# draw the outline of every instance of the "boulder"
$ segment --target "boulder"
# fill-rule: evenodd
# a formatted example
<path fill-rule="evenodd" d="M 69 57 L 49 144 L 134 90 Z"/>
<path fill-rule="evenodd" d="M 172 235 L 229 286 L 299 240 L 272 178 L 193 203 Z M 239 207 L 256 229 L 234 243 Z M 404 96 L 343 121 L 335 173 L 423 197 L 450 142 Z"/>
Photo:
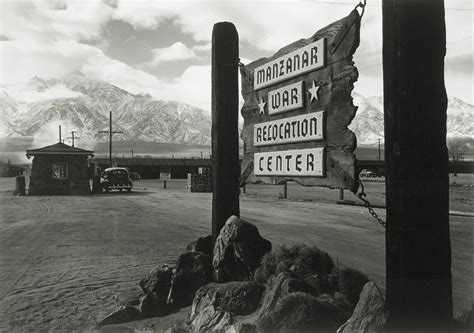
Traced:
<path fill-rule="evenodd" d="M 162 264 L 157 266 L 150 271 L 145 278 L 142 279 L 139 284 L 145 294 L 151 292 L 158 296 L 165 295 L 165 299 L 168 295 L 169 291 L 173 272 L 172 268 L 166 264 Z"/>
<path fill-rule="evenodd" d="M 271 243 L 267 240 L 261 237 L 257 228 L 253 225 L 232 215 L 225 224 L 216 240 L 212 262 L 215 275 L 215 280 L 220 282 L 237 281 L 243 281 L 251 278 L 255 270 L 259 265 L 264 254 L 271 250 Z"/>
<path fill-rule="evenodd" d="M 149 292 L 140 299 L 139 309 L 141 314 L 141 318 L 147 318 L 163 316 L 169 314 L 171 310 L 171 306 L 167 303 L 167 299 L 157 298 L 154 293 Z"/>
<path fill-rule="evenodd" d="M 258 333 L 257 328 L 254 324 L 246 323 L 237 323 L 230 326 L 226 329 L 225 333 Z"/>
<path fill-rule="evenodd" d="M 98 327 L 109 325 L 118 324 L 133 321 L 140 319 L 140 312 L 137 308 L 129 306 L 123 306 L 107 316 L 101 321 L 98 323 Z"/>
<path fill-rule="evenodd" d="M 363 332 L 384 332 L 384 327 L 387 317 L 385 309 L 385 300 L 382 293 L 374 282 L 371 281 L 365 284 L 359 297 L 359 300 L 354 310 L 352 315 L 344 325 L 339 328 L 338 333 Z"/>
<path fill-rule="evenodd" d="M 260 332 L 298 332 L 302 331 L 306 332 L 331 331 L 335 331 L 340 325 L 346 321 L 348 315 L 340 307 L 337 299 L 329 295 L 322 295 L 315 297 L 306 293 L 298 292 L 288 294 L 282 298 L 273 309 L 257 320 L 256 324 Z"/>
<path fill-rule="evenodd" d="M 264 287 L 253 282 L 230 282 L 223 284 L 212 283 L 203 287 L 198 290 L 193 301 L 190 318 L 191 318 L 190 325 L 193 332 L 214 331 L 222 331 L 230 326 L 233 316 L 245 316 L 255 311 L 259 305 Z M 245 332 L 243 329 L 236 332 Z M 239 328 L 236 325 L 235 329 Z"/>
<path fill-rule="evenodd" d="M 296 278 L 293 278 L 290 273 L 286 272 L 282 272 L 276 276 L 271 277 L 268 281 L 265 291 L 263 295 L 262 304 L 258 314 L 258 319 L 264 316 L 275 308 L 279 301 L 290 293 L 297 292 L 302 292 L 315 295 L 316 292 L 317 291 L 304 281 Z"/>
<path fill-rule="evenodd" d="M 212 269 L 209 255 L 206 255 L 200 252 L 188 252 L 179 256 L 174 271 L 168 297 L 168 303 L 172 305 L 172 307 L 176 309 L 188 306 L 192 304 L 195 293 L 200 287 L 211 281 L 212 275 Z"/>
<path fill-rule="evenodd" d="M 171 286 L 171 282 L 173 271 L 168 265 L 159 265 L 150 271 L 146 277 L 140 281 L 140 285 L 145 294 L 140 300 L 140 304 L 139 308 L 143 318 L 147 318 L 167 315 L 171 311 L 171 307 L 167 301 Z"/>
<path fill-rule="evenodd" d="M 212 245 L 212 235 L 208 235 L 208 236 L 199 238 L 195 241 L 192 242 L 187 245 L 186 252 L 201 252 L 205 254 L 212 255 L 213 248 Z"/>

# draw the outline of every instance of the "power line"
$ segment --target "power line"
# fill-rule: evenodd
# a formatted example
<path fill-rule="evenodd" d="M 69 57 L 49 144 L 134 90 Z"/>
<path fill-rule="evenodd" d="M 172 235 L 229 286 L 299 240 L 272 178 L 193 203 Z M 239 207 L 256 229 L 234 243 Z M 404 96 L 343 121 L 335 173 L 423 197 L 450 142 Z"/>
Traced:
<path fill-rule="evenodd" d="M 335 5 L 354 6 L 354 3 L 340 2 L 320 1 L 314 1 L 314 4 L 322 4 Z M 445 8 L 445 10 L 460 11 L 474 11 L 474 8 Z M 374 4 L 367 4 L 364 6 L 373 7 L 382 7 L 382 5 Z"/>

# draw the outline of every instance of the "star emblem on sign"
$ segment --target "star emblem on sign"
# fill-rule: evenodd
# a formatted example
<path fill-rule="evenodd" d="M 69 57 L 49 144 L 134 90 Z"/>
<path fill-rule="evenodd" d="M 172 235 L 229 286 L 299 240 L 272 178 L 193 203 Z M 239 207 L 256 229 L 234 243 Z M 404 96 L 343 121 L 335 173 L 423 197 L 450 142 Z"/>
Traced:
<path fill-rule="evenodd" d="M 259 114 L 264 114 L 265 112 L 264 110 L 266 103 L 263 98 L 262 96 L 261 102 L 258 103 L 259 109 Z"/>
<path fill-rule="evenodd" d="M 314 80 L 312 83 L 312 87 L 308 89 L 311 95 L 310 102 L 312 102 L 314 98 L 315 99 L 318 101 L 319 101 L 318 95 L 318 91 L 320 87 L 321 86 L 316 86 L 316 84 Z"/>

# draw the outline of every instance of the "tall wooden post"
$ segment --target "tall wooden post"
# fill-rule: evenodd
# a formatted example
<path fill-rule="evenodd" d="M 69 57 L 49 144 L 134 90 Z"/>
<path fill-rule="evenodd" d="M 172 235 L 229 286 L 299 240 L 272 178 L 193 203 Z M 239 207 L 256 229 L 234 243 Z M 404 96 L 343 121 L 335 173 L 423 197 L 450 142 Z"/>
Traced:
<path fill-rule="evenodd" d="M 227 22 L 221 22 L 214 25 L 212 33 L 212 158 L 213 168 L 212 172 L 213 182 L 213 197 L 212 230 L 213 240 L 215 241 L 227 219 L 233 215 L 239 216 L 239 180 L 240 172 L 238 142 L 238 69 L 239 55 L 238 34 L 234 24 Z"/>
<path fill-rule="evenodd" d="M 388 321 L 386 329 L 398 332 L 407 329 L 427 331 L 447 329 L 452 316 L 451 254 L 449 226 L 448 156 L 446 145 L 446 117 L 447 99 L 444 82 L 444 60 L 446 49 L 445 13 L 443 0 L 383 0 L 383 48 L 385 139 L 386 194 L 387 217 L 386 240 L 386 257 L 387 273 L 386 277 Z"/>
<path fill-rule="evenodd" d="M 109 132 L 109 167 L 112 167 L 112 138 L 113 134 L 112 129 L 112 113 L 110 110 L 109 115 L 109 122 L 110 120 L 109 129 L 110 129 Z"/>

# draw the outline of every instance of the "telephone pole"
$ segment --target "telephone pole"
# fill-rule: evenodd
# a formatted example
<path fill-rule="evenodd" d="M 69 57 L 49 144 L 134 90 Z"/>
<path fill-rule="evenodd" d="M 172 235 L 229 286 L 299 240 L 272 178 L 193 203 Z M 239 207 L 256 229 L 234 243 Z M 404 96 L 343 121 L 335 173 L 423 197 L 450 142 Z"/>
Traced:
<path fill-rule="evenodd" d="M 212 213 L 212 234 L 214 243 L 228 218 L 233 215 L 240 216 L 239 187 L 240 167 L 239 163 L 238 130 L 238 98 L 239 94 L 238 79 L 239 46 L 237 30 L 233 24 L 229 22 L 214 23 L 212 34 L 212 182 L 213 190 Z"/>
<path fill-rule="evenodd" d="M 109 115 L 109 130 L 107 131 L 99 131 L 99 133 L 108 133 L 109 135 L 109 167 L 112 167 L 112 138 L 113 134 L 122 133 L 124 132 L 120 131 L 113 131 L 112 120 L 112 113 L 110 110 Z"/>
<path fill-rule="evenodd" d="M 72 141 L 72 147 L 76 146 L 75 145 L 75 140 L 81 139 L 79 138 L 81 137 L 76 137 L 75 135 L 75 131 L 71 131 L 71 137 L 67 137 L 66 139 L 71 139 Z"/>
<path fill-rule="evenodd" d="M 381 159 L 381 140 L 379 137 L 378 142 L 378 161 L 382 160 Z"/>
<path fill-rule="evenodd" d="M 449 193 L 448 156 L 446 144 L 447 97 L 444 82 L 444 63 L 446 51 L 446 36 L 444 0 L 382 0 L 383 31 L 383 57 L 386 189 L 386 304 L 388 315 L 385 331 L 402 332 L 407 331 L 432 332 L 452 331 L 452 304 L 451 250 L 449 224 Z"/>
<path fill-rule="evenodd" d="M 61 125 L 59 125 L 59 141 L 60 143 L 63 142 L 61 136 Z"/>

